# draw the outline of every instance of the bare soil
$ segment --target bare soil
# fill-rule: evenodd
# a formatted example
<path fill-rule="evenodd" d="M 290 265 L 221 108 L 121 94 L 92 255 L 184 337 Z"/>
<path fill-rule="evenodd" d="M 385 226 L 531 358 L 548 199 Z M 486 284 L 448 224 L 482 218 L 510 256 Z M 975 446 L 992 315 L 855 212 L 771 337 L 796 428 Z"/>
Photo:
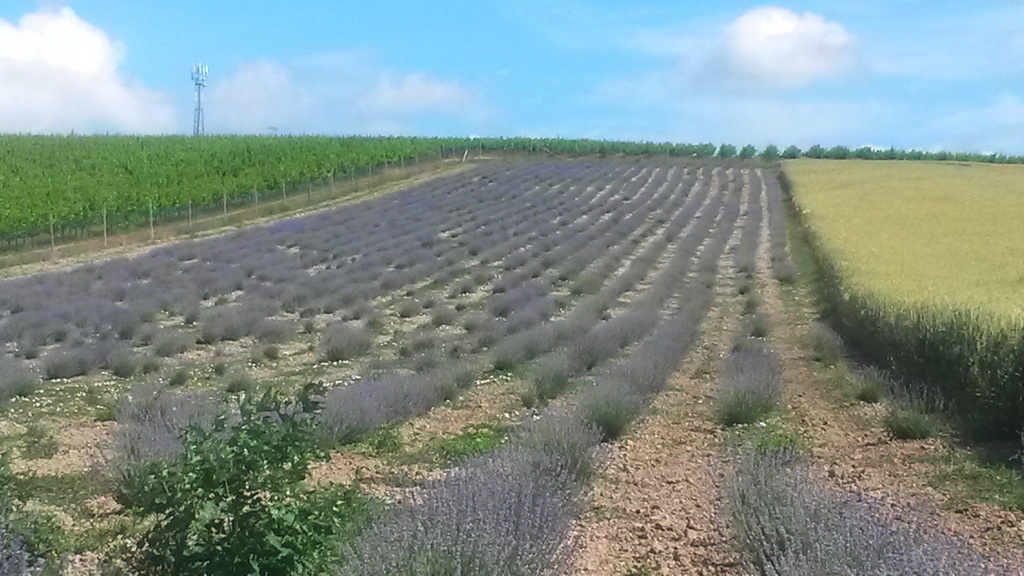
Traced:
<path fill-rule="evenodd" d="M 606 467 L 594 484 L 592 504 L 581 520 L 581 550 L 575 572 L 580 575 L 619 574 L 669 574 L 724 575 L 739 574 L 739 562 L 721 515 L 721 488 L 727 470 L 724 448 L 725 432 L 715 422 L 711 411 L 713 392 L 722 357 L 727 353 L 739 320 L 732 271 L 726 264 L 731 257 L 727 252 L 716 288 L 716 304 L 702 324 L 702 338 L 648 409 L 648 414 L 629 434 L 611 446 Z"/>
<path fill-rule="evenodd" d="M 728 535 L 720 518 L 719 486 L 723 483 L 726 468 L 723 458 L 724 431 L 712 420 L 711 397 L 720 358 L 726 352 L 735 317 L 718 308 L 711 313 L 704 326 L 704 338 L 663 392 L 649 408 L 649 415 L 626 437 L 612 446 L 606 469 L 594 484 L 593 503 L 582 520 L 582 549 L 575 573 L 582 575 L 617 574 L 630 573 L 716 575 L 738 574 L 738 560 L 728 541 Z"/>

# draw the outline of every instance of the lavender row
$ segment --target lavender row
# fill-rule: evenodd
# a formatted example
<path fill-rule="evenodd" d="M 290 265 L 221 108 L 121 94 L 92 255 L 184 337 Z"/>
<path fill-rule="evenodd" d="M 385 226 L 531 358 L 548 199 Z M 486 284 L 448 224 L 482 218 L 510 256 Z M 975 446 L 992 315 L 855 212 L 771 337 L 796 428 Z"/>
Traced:
<path fill-rule="evenodd" d="M 668 379 L 699 337 L 701 324 L 714 302 L 713 290 L 718 272 L 718 264 L 734 231 L 734 227 L 740 211 L 740 195 L 733 192 L 725 197 L 715 230 L 709 232 L 692 267 L 688 267 L 685 280 L 676 285 L 676 290 L 669 296 L 670 314 L 635 346 L 629 355 L 615 362 L 595 377 L 595 384 L 579 399 L 579 409 L 585 417 L 599 427 L 605 438 L 614 439 L 641 413 L 643 409 L 664 387 Z"/>
<path fill-rule="evenodd" d="M 667 294 L 646 294 L 636 300 L 642 304 L 643 309 L 614 321 L 602 330 L 605 337 L 594 339 L 589 336 L 618 297 L 642 280 L 657 265 L 657 257 L 667 249 L 681 227 L 689 225 L 688 232 L 676 247 L 675 268 L 685 266 L 713 223 L 714 218 L 694 219 L 697 209 L 703 207 L 708 214 L 716 213 L 720 202 L 720 195 L 709 196 L 709 188 L 703 187 L 696 193 L 687 195 L 685 204 L 663 228 L 662 242 L 653 242 L 618 276 L 597 293 L 584 299 L 570 312 L 556 321 L 545 323 L 507 339 L 495 348 L 495 366 L 509 368 L 560 347 L 555 358 L 548 359 L 536 369 L 540 373 L 556 369 L 567 377 L 592 368 L 601 359 L 635 340 L 630 332 L 644 332 L 658 320 L 658 313 Z M 662 268 L 664 281 L 658 286 L 669 287 L 684 274 L 663 274 L 674 267 L 667 265 Z"/>
<path fill-rule="evenodd" d="M 434 271 L 443 256 L 449 264 L 463 242 L 449 233 L 451 216 L 463 214 L 468 199 L 475 199 L 485 214 L 496 200 L 516 207 L 521 197 L 508 202 L 508 192 L 519 193 L 521 180 L 532 175 L 499 168 L 465 174 L 431 188 L 424 186 L 354 208 L 285 221 L 257 230 L 238 233 L 217 241 L 200 242 L 156 250 L 145 257 L 83 267 L 66 274 L 49 274 L 6 282 L 0 301 L 0 334 L 8 352 L 32 359 L 41 347 L 50 346 L 51 377 L 75 376 L 96 367 L 111 369 L 127 351 L 117 341 L 151 344 L 155 353 L 173 356 L 189 346 L 190 326 L 198 323 L 201 340 L 208 343 L 260 333 L 267 318 L 281 312 L 300 315 L 332 314 L 343 308 L 358 310 L 386 289 L 401 286 Z M 158 330 L 152 324 L 160 317 L 181 318 L 177 328 Z M 577 167 L 566 174 L 570 180 L 578 173 L 609 171 L 608 165 Z"/>
<path fill-rule="evenodd" d="M 732 522 L 741 549 L 745 552 L 747 568 L 756 574 L 773 575 L 835 574 L 974 575 L 1016 574 L 1015 570 L 998 562 L 986 559 L 960 541 L 942 534 L 936 529 L 913 524 L 902 514 L 892 514 L 882 502 L 860 494 L 840 492 L 829 487 L 811 472 L 807 464 L 787 450 L 749 453 L 738 466 L 728 492 Z"/>
<path fill-rule="evenodd" d="M 728 241 L 739 213 L 739 200 L 734 193 L 725 201 L 716 227 L 696 262 L 700 273 L 690 275 L 677 291 L 677 308 L 624 359 L 616 363 L 581 400 L 578 410 L 544 413 L 540 421 L 524 424 L 508 447 L 471 462 L 432 482 L 385 515 L 350 548 L 342 574 L 496 573 L 560 574 L 568 570 L 574 545 L 571 527 L 593 464 L 593 452 L 603 434 L 607 436 L 598 405 L 622 408 L 614 401 L 624 395 L 638 407 L 659 390 L 696 339 L 700 325 L 713 300 L 711 293 L 718 261 Z"/>
<path fill-rule="evenodd" d="M 763 183 L 769 216 L 770 254 L 773 274 L 775 278 L 784 283 L 790 283 L 795 280 L 797 271 L 787 251 L 788 235 L 786 219 L 786 212 L 782 195 L 782 188 L 777 175 L 771 175 L 766 179 L 763 172 L 760 168 L 757 172 L 759 180 Z"/>

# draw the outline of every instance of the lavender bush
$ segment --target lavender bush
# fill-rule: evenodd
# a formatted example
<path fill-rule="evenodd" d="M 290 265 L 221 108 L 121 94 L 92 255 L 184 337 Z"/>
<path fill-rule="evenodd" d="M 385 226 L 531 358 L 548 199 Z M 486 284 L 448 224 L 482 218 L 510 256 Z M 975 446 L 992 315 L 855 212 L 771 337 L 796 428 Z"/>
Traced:
<path fill-rule="evenodd" d="M 812 351 L 812 359 L 826 366 L 833 366 L 838 363 L 842 356 L 842 341 L 839 335 L 831 328 L 826 324 L 822 322 L 815 322 L 811 325 L 808 335 L 808 342 Z"/>
<path fill-rule="evenodd" d="M 154 338 L 153 345 L 153 352 L 156 356 L 163 357 L 171 357 L 181 354 L 186 351 L 195 344 L 195 340 L 192 335 L 173 329 L 164 329 Z M 204 332 L 204 341 L 207 336 Z"/>
<path fill-rule="evenodd" d="M 28 395 L 35 391 L 38 386 L 40 379 L 38 375 L 34 373 L 27 362 L 10 358 L 0 358 L 0 402 L 16 397 Z"/>
<path fill-rule="evenodd" d="M 399 506 L 363 533 L 350 551 L 337 574 L 367 576 L 441 576 L 489 574 L 526 575 L 566 574 L 574 547 L 571 543 L 572 519 L 578 508 L 572 493 L 564 488 L 570 482 L 566 476 L 544 476 L 531 472 L 540 457 L 525 450 L 506 450 L 497 455 L 484 458 L 454 471 L 439 481 L 428 482 L 421 494 Z M 546 469 L 558 466 L 553 462 Z"/>
<path fill-rule="evenodd" d="M 715 399 L 715 414 L 718 421 L 725 426 L 754 423 L 764 418 L 781 400 L 783 389 L 781 364 L 776 354 L 765 347 L 748 346 L 732 352 L 724 361 Z"/>
<path fill-rule="evenodd" d="M 580 400 L 579 407 L 583 417 L 601 431 L 603 441 L 613 441 L 622 436 L 634 420 L 642 413 L 645 403 L 643 397 L 626 383 L 613 380 L 606 377 L 597 382 L 594 386 L 587 391 Z"/>
<path fill-rule="evenodd" d="M 881 503 L 863 495 L 844 493 L 828 488 L 790 451 L 769 451 L 748 454 L 741 461 L 727 489 L 727 501 L 732 524 L 748 570 L 758 574 L 785 576 L 885 574 L 914 575 L 965 575 L 1010 574 L 1008 567 L 987 561 L 966 545 L 931 529 L 911 524 L 905 516 L 889 514 Z"/>
<path fill-rule="evenodd" d="M 456 377 L 457 369 L 442 369 L 426 374 L 411 375 L 394 373 L 365 378 L 328 390 L 324 397 L 321 411 L 317 416 L 317 430 L 319 435 L 330 442 L 341 444 L 358 440 L 379 426 L 420 414 L 447 398 L 455 396 L 459 381 Z"/>
<path fill-rule="evenodd" d="M 552 414 L 523 426 L 505 448 L 470 461 L 438 480 L 432 480 L 366 530 L 349 549 L 339 575 L 424 575 L 489 574 L 528 575 L 568 574 L 576 541 L 573 534 L 573 519 L 580 509 L 583 486 L 593 464 L 593 449 L 600 435 L 571 416 Z"/>
<path fill-rule="evenodd" d="M 43 369 L 46 380 L 65 379 L 80 376 L 87 374 L 94 368 L 93 357 L 84 346 L 65 346 L 48 352 L 43 359 Z"/>
<path fill-rule="evenodd" d="M 0 519 L 0 576 L 22 576 L 34 573 L 30 557 L 20 536 L 13 530 L 5 512 Z"/>
<path fill-rule="evenodd" d="M 118 483 L 117 498 L 123 505 L 132 506 L 150 496 L 139 492 L 140 482 L 153 463 L 175 456 L 182 450 L 181 436 L 189 426 L 210 427 L 223 409 L 214 399 L 211 392 L 181 392 L 154 385 L 140 385 L 132 389 L 123 400 L 117 415 L 118 426 L 113 436 L 113 450 L 115 455 L 112 461 L 115 479 Z"/>
<path fill-rule="evenodd" d="M 332 362 L 352 359 L 368 352 L 372 346 L 373 342 L 372 335 L 365 330 L 347 323 L 342 322 L 328 325 L 320 335 L 319 343 L 321 358 L 326 361 Z"/>

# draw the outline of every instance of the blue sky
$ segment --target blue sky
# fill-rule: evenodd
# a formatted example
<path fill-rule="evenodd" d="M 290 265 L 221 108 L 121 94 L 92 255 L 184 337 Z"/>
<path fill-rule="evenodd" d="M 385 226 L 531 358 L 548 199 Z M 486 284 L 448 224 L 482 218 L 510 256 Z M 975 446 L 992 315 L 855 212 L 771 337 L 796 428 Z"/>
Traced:
<path fill-rule="evenodd" d="M 47 1 L 5 0 L 0 5 L 0 132 L 186 133 L 191 130 L 193 94 L 188 70 L 199 59 L 210 67 L 206 112 L 206 130 L 218 133 L 281 133 L 550 136 L 690 142 L 871 146 L 1024 154 L 1024 2 L 995 0 L 960 2 L 889 0 L 756 3 L 749 2 L 558 0 L 417 2 L 294 0 L 288 2 L 100 0 Z"/>

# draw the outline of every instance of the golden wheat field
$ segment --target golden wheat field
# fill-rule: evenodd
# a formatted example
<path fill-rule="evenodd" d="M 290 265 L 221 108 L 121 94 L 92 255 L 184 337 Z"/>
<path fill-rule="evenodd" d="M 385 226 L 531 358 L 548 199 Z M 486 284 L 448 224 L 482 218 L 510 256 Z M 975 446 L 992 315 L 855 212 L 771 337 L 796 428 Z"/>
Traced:
<path fill-rule="evenodd" d="M 850 289 L 872 293 L 886 300 L 934 306 L 954 305 L 1012 317 L 1024 317 L 1024 167 L 967 163 L 913 163 L 894 161 L 843 161 L 803 159 L 785 162 L 784 169 L 793 184 L 794 200 L 840 269 Z"/>

